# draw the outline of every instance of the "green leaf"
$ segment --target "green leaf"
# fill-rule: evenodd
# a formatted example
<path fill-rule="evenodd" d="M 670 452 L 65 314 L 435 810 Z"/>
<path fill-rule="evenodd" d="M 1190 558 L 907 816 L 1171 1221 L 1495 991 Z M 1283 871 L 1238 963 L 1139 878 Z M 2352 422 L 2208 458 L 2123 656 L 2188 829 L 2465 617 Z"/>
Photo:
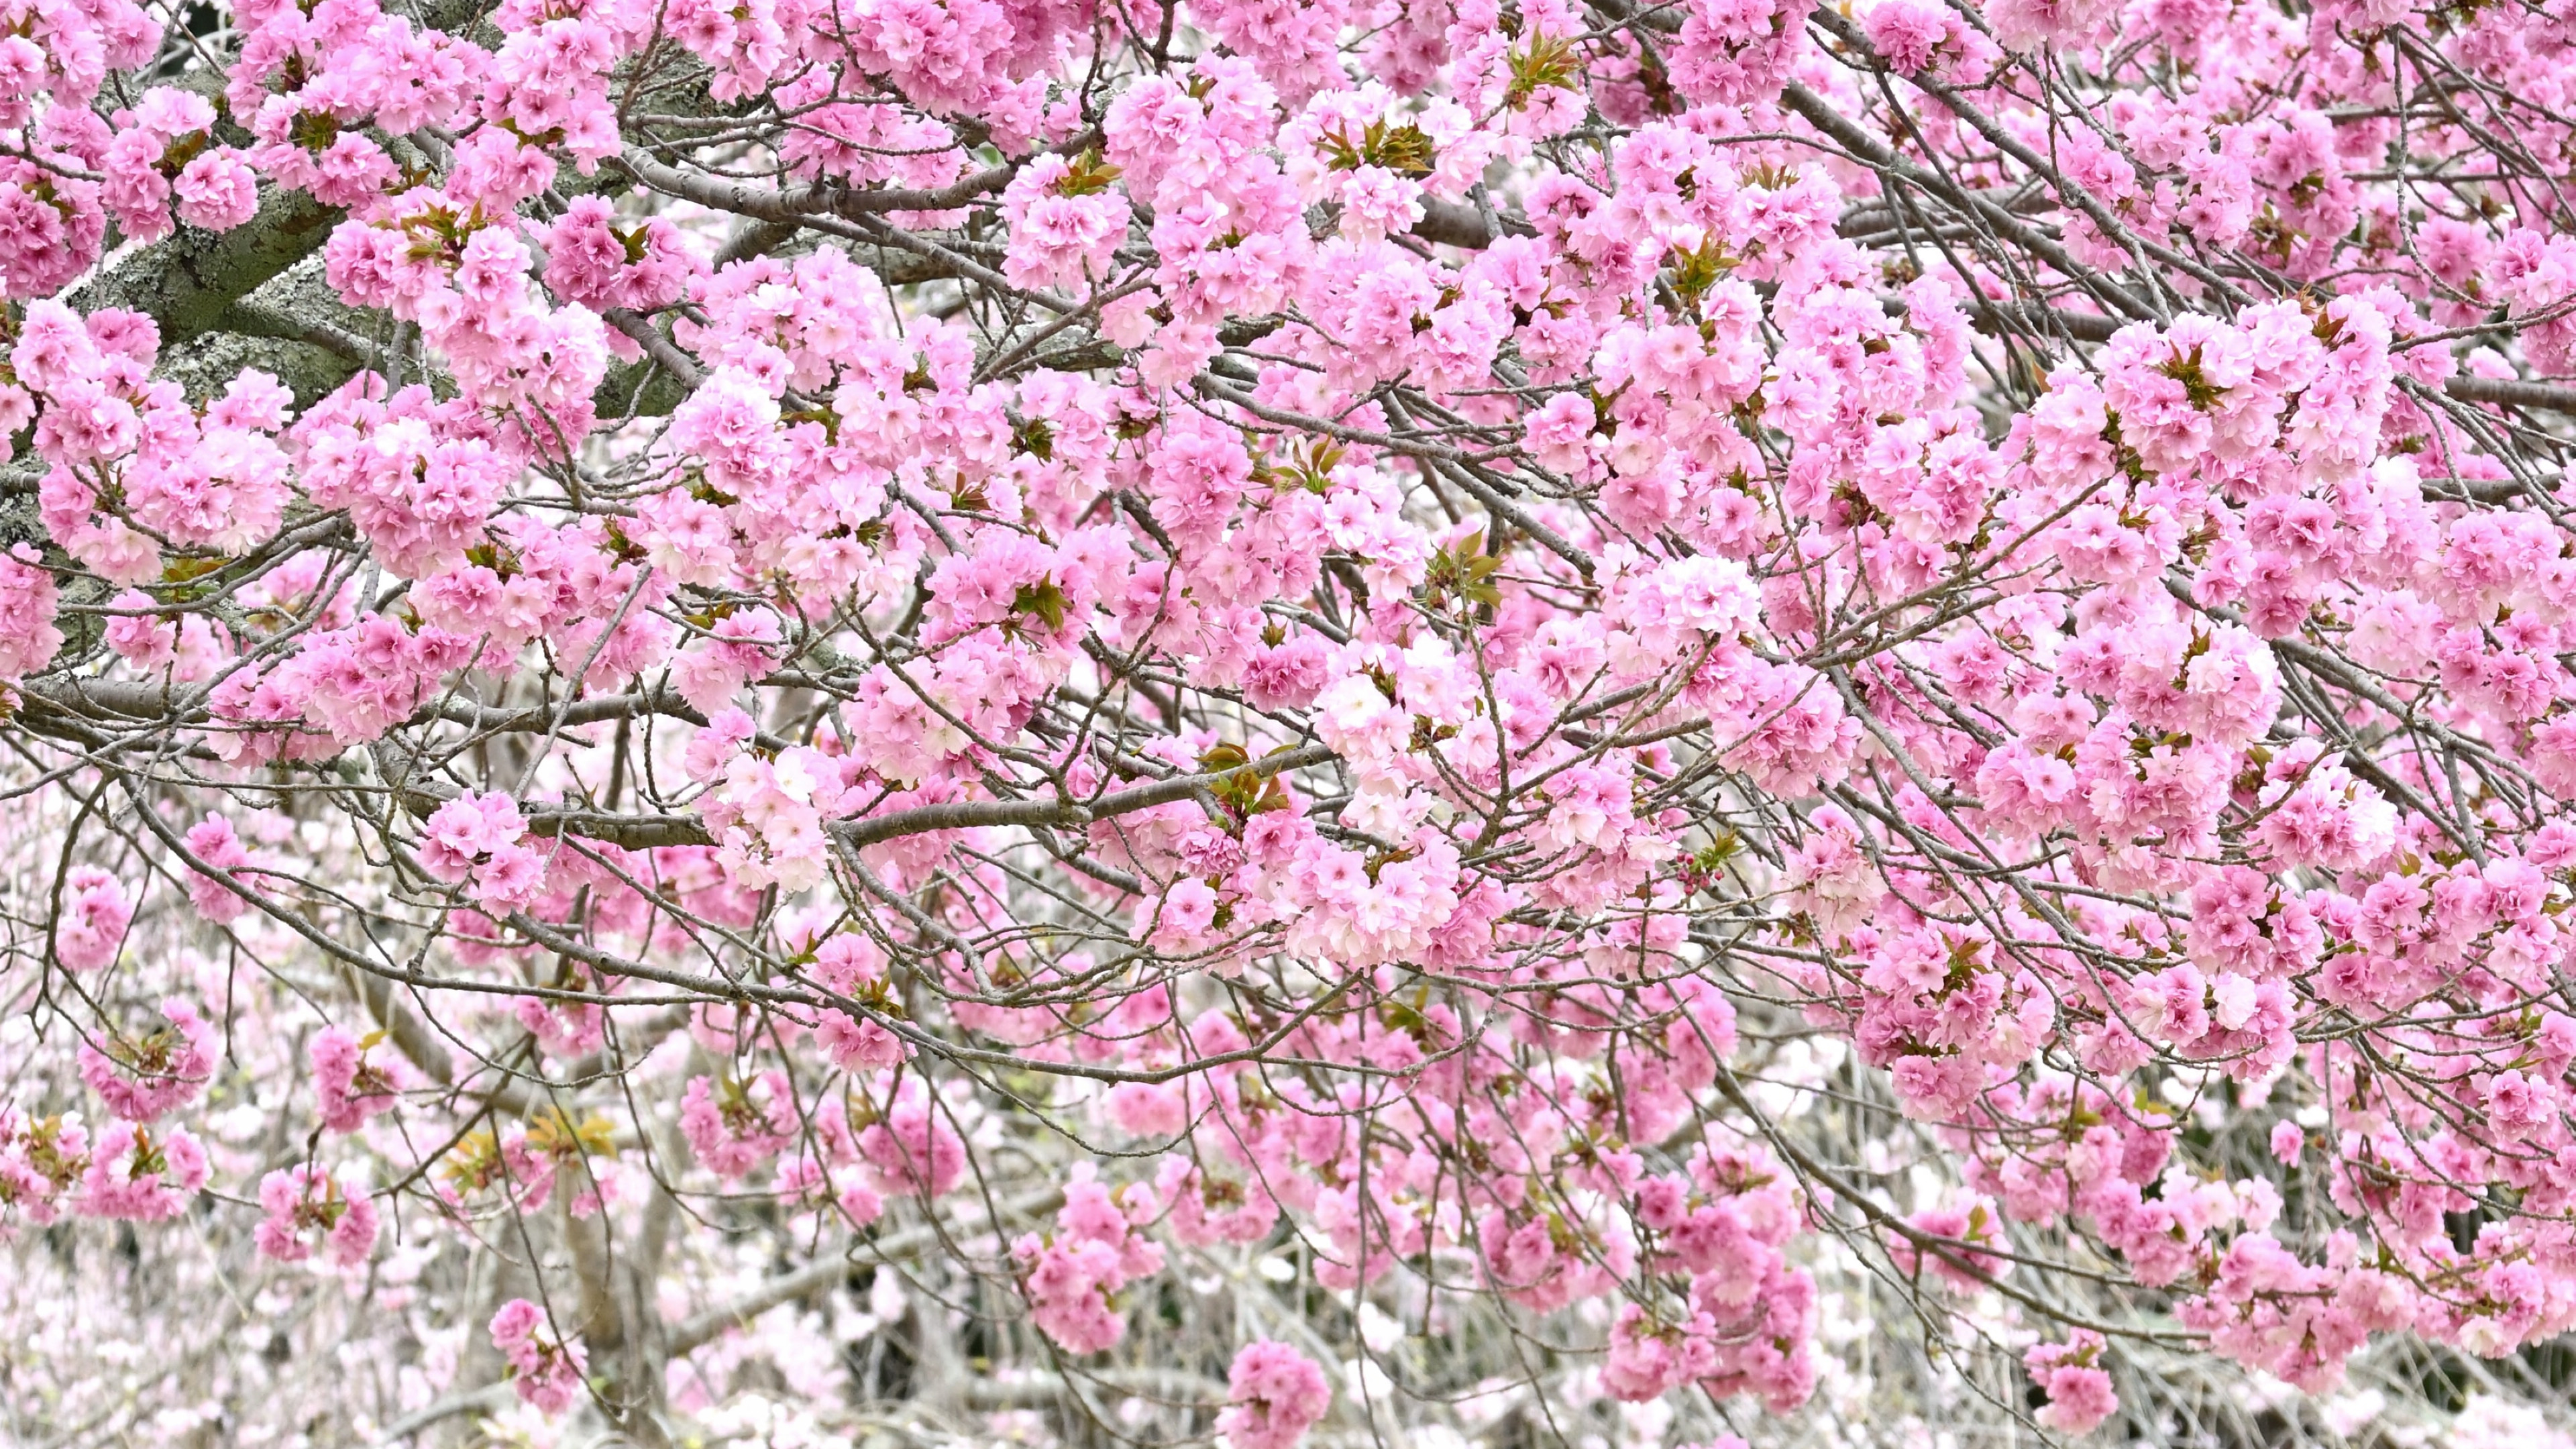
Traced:
<path fill-rule="evenodd" d="M 1013 613 L 1033 615 L 1043 621 L 1050 630 L 1061 630 L 1069 609 L 1069 601 L 1055 581 L 1048 577 L 1033 585 L 1023 585 L 1016 591 L 1012 604 Z"/>

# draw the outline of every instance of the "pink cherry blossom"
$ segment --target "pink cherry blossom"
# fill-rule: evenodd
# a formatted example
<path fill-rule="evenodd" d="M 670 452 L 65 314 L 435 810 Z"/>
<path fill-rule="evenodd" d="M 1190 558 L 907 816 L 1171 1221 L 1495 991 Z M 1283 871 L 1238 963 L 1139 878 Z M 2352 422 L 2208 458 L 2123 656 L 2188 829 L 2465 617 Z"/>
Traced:
<path fill-rule="evenodd" d="M 1323 1418 L 1333 1397 L 1322 1370 L 1287 1344 L 1260 1339 L 1245 1346 L 1235 1357 L 1229 1371 L 1229 1407 L 1219 1415 L 1219 1429 L 1237 1449 L 1286 1449 L 1302 1441 L 1308 1430 Z"/>

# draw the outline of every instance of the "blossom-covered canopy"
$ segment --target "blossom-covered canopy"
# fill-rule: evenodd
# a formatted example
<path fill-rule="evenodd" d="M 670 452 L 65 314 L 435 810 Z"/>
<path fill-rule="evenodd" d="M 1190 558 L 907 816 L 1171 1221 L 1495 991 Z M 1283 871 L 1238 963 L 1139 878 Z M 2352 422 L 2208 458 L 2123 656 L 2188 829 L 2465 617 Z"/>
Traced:
<path fill-rule="evenodd" d="M 2576 411 L 2576 7 L 2562 0 L 182 0 L 0 0 L 0 1284 L 0 1440 L 23 1443 L 1615 1445 L 2002 1442 L 2007 1433 L 2239 1445 L 2337 1438 L 2372 1422 L 2538 1449 L 2575 1311 L 2576 532 L 2563 467 Z"/>

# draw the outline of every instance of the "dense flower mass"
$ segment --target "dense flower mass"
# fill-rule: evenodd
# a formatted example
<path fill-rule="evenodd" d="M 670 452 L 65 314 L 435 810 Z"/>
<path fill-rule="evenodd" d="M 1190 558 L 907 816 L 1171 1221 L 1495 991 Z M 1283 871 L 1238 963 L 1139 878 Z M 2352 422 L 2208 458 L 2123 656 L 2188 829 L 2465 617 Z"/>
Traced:
<path fill-rule="evenodd" d="M 0 1240 L 0 1441 L 34 1443 L 1603 1445 L 2336 1442 L 2548 1444 L 2576 1320 L 2576 733 L 2576 209 L 2576 6 L 2443 0 L 1675 0 L 46 0 L 0 27 Z"/>

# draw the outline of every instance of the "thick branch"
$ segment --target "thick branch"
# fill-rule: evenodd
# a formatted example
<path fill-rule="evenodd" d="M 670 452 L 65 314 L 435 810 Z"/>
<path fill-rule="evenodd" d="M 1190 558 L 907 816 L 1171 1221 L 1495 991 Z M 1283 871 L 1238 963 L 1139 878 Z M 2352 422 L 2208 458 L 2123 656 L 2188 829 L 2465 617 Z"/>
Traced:
<path fill-rule="evenodd" d="M 82 314 L 113 307 L 139 311 L 155 319 L 164 347 L 218 329 L 228 308 L 317 248 L 345 214 L 303 193 L 272 190 L 249 223 L 219 234 L 187 228 L 126 258 L 74 294 L 69 305 Z"/>

